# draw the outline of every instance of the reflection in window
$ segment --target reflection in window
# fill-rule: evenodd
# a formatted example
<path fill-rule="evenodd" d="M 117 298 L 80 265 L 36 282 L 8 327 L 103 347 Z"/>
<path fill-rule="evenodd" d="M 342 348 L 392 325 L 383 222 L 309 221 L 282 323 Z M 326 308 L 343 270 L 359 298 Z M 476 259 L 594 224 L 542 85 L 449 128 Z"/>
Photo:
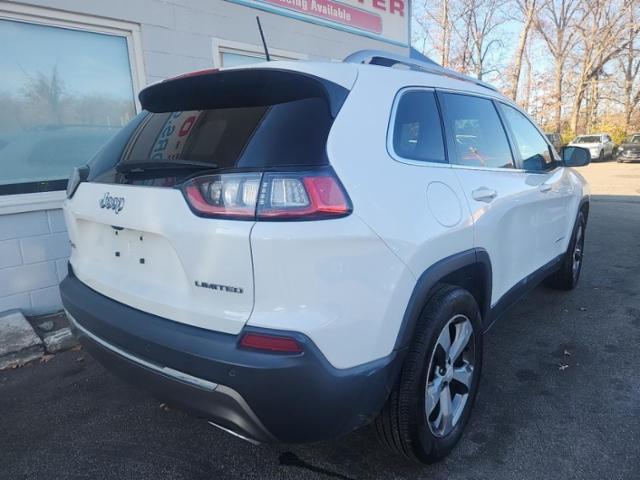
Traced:
<path fill-rule="evenodd" d="M 461 165 L 494 168 L 513 168 L 513 164 L 511 152 L 507 138 L 498 114 L 492 102 L 488 99 L 458 94 L 442 94 L 448 123 L 452 133 L 455 146 L 455 150 L 450 157 L 450 162 Z"/>
<path fill-rule="evenodd" d="M 543 171 L 553 164 L 553 160 L 548 145 L 544 138 L 527 118 L 523 114 L 512 107 L 503 104 L 502 109 L 505 115 L 506 120 L 510 127 L 516 142 L 517 147 L 522 161 L 522 169 L 533 171 Z"/>
<path fill-rule="evenodd" d="M 393 148 L 396 154 L 404 158 L 415 160 L 444 163 L 446 161 L 439 113 L 433 92 L 420 90 L 406 92 L 402 96 L 397 106 L 393 136 Z"/>
<path fill-rule="evenodd" d="M 72 167 L 86 163 L 106 141 L 135 115 L 134 94 L 126 38 L 124 37 L 0 19 L 0 70 L 2 77 L 0 84 L 0 188 L 0 194 L 58 189 L 62 189 Z"/>

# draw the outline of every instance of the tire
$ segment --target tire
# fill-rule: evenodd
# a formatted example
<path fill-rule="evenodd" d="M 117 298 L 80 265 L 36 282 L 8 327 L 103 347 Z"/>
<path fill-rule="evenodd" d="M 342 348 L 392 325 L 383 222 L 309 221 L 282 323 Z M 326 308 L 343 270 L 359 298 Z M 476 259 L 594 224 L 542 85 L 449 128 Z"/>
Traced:
<path fill-rule="evenodd" d="M 598 162 L 603 162 L 604 160 L 604 152 L 605 151 L 601 150 L 598 158 Z"/>
<path fill-rule="evenodd" d="M 377 435 L 384 445 L 407 458 L 422 463 L 433 463 L 447 456 L 459 441 L 469 418 L 478 389 L 482 364 L 482 329 L 479 308 L 473 296 L 467 290 L 443 284 L 432 296 L 421 313 L 415 332 L 400 373 L 398 382 L 381 413 L 374 422 Z M 455 353 L 456 339 L 468 338 L 468 343 L 453 362 L 446 362 L 450 355 Z M 448 418 L 450 422 L 445 421 L 444 405 L 450 406 Z M 447 333 L 451 340 L 449 353 L 445 350 Z M 427 387 L 433 394 L 428 396 Z M 427 407 L 431 413 L 427 414 Z"/>
<path fill-rule="evenodd" d="M 568 249 L 564 256 L 560 269 L 547 278 L 546 284 L 552 288 L 562 290 L 572 290 L 577 286 L 580 276 L 583 262 L 584 242 L 586 230 L 586 216 L 583 210 L 580 210 L 578 214 Z"/>

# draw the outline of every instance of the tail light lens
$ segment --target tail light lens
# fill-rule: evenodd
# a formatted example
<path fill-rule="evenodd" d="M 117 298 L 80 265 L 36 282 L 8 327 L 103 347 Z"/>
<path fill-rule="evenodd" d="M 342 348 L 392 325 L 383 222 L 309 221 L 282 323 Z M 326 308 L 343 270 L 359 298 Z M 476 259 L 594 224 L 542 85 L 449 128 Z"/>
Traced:
<path fill-rule="evenodd" d="M 275 221 L 290 220 L 310 220 L 342 217 L 348 215 L 352 209 L 348 196 L 332 170 L 327 168 L 317 170 L 297 172 L 233 173 L 199 177 L 188 182 L 183 188 L 187 201 L 197 214 L 205 216 L 251 220 Z"/>
<path fill-rule="evenodd" d="M 227 174 L 199 177 L 189 182 L 184 188 L 185 195 L 192 208 L 198 213 L 207 216 L 218 216 L 245 219 L 254 219 L 258 194 L 262 175 L 254 173 L 248 174 Z"/>

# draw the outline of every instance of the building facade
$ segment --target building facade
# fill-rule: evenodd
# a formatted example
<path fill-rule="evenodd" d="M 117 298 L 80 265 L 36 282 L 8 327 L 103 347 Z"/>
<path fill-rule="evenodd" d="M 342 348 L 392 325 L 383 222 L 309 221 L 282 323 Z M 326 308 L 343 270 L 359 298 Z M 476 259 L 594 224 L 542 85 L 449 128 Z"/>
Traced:
<path fill-rule="evenodd" d="M 409 0 L 34 0 L 26 2 L 0 2 L 0 312 L 19 308 L 26 316 L 50 313 L 62 309 L 57 284 L 66 274 L 66 261 L 70 249 L 61 209 L 68 175 L 74 166 L 85 164 L 102 145 L 140 110 L 136 93 L 145 86 L 188 71 L 263 61 L 263 49 L 255 18 L 259 15 L 270 54 L 275 59 L 339 60 L 359 49 L 380 49 L 408 55 L 410 6 Z"/>

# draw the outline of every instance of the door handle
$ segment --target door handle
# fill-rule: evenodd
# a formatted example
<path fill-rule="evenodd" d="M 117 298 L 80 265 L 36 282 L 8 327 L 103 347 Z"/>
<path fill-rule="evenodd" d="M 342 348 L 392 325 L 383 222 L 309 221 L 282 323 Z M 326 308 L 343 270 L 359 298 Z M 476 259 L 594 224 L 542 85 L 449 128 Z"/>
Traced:
<path fill-rule="evenodd" d="M 472 191 L 472 197 L 474 200 L 489 203 L 494 200 L 497 196 L 497 191 L 486 187 L 480 187 Z"/>
<path fill-rule="evenodd" d="M 544 184 L 544 183 L 539 186 L 539 188 L 540 192 L 544 193 L 549 192 L 552 188 L 552 186 L 548 184 Z"/>

